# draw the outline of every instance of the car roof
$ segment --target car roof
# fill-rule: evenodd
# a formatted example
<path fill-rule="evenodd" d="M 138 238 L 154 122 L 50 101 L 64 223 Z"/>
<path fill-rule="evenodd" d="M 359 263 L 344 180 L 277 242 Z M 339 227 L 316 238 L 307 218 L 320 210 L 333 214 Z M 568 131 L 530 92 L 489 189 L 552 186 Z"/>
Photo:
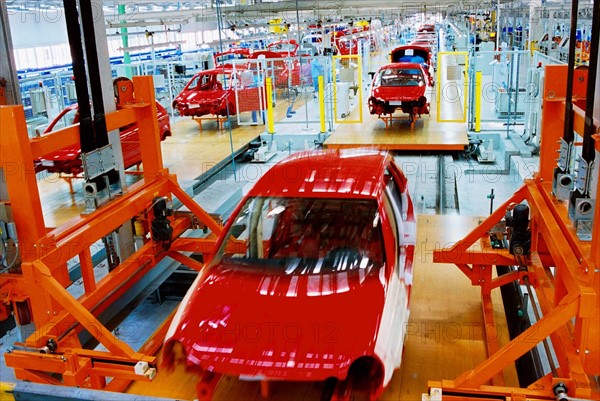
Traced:
<path fill-rule="evenodd" d="M 384 65 L 380 68 L 380 70 L 389 69 L 417 69 L 421 70 L 422 66 L 418 63 L 400 62 L 396 62 L 398 63 L 392 63 Z"/>
<path fill-rule="evenodd" d="M 293 197 L 310 198 L 377 198 L 382 190 L 382 182 L 381 178 L 388 163 L 387 153 L 375 150 L 320 150 L 299 152 L 285 159 L 271 168 L 256 184 L 247 195 L 249 196 Z"/>
<path fill-rule="evenodd" d="M 431 52 L 431 49 L 427 47 L 421 46 L 417 44 L 408 44 L 410 45 L 405 45 L 399 46 L 392 50 L 391 53 L 398 52 L 405 50 L 420 50 L 425 51 L 429 53 Z"/>

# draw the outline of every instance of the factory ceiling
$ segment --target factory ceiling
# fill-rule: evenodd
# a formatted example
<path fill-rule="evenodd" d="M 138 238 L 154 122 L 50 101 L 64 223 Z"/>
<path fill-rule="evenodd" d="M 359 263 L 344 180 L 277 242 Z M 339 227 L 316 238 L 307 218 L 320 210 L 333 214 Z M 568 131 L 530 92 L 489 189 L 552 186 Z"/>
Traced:
<path fill-rule="evenodd" d="M 495 0 L 482 1 L 470 0 L 457 1 L 447 0 L 426 0 L 418 2 L 402 0 L 326 0 L 322 1 L 306 0 L 212 0 L 184 1 L 129 0 L 103 0 L 104 10 L 107 20 L 111 21 L 118 17 L 118 6 L 123 5 L 129 21 L 135 21 L 178 18 L 176 17 L 203 19 L 208 21 L 216 19 L 217 11 L 221 11 L 223 17 L 244 19 L 255 18 L 275 18 L 294 19 L 298 16 L 304 20 L 308 19 L 337 20 L 348 18 L 378 18 L 382 19 L 399 18 L 421 12 L 450 11 L 464 11 L 490 8 Z M 8 11 L 38 10 L 62 8 L 62 0 L 39 1 L 29 0 L 6 0 Z M 513 0 L 520 3 L 521 0 Z"/>

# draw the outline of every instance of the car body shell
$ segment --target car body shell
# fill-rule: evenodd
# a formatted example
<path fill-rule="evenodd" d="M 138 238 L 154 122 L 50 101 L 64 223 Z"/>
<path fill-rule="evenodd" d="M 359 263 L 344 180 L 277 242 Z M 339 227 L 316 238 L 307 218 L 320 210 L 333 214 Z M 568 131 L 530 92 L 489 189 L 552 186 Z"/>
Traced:
<path fill-rule="evenodd" d="M 381 233 L 378 251 L 384 262 L 379 269 L 370 272 L 350 271 L 313 271 L 307 275 L 261 269 L 262 264 L 234 265 L 220 251 L 227 253 L 229 235 L 223 234 L 217 242 L 217 254 L 200 273 L 179 307 L 166 337 L 163 355 L 165 363 L 172 366 L 179 347 L 188 368 L 205 370 L 252 380 L 318 381 L 332 378 L 345 379 L 354 363 L 361 358 L 370 358 L 380 368 L 381 374 L 374 385 L 375 393 L 380 393 L 400 364 L 404 340 L 403 324 L 407 323 L 412 273 L 416 221 L 404 174 L 388 155 L 372 151 L 361 153 L 347 150 L 304 152 L 293 155 L 275 166 L 261 178 L 236 209 L 223 232 L 233 230 L 233 223 L 244 216 L 244 204 L 259 199 L 284 199 L 289 205 L 295 202 L 372 202 L 377 212 Z M 294 235 L 285 236 L 279 245 L 270 242 L 270 258 L 275 247 L 293 256 L 311 246 L 303 241 L 310 241 L 323 252 L 339 238 L 369 238 L 333 221 L 328 220 L 328 214 L 317 214 L 331 226 L 309 234 L 303 230 L 301 244 Z M 285 219 L 287 207 L 277 221 L 278 230 L 308 219 L 315 215 L 302 214 L 294 220 Z M 334 233 L 332 237 L 325 238 L 325 232 Z"/>
<path fill-rule="evenodd" d="M 400 62 L 398 63 L 392 63 L 382 66 L 374 76 L 369 99 L 369 109 L 371 114 L 383 115 L 387 114 L 391 115 L 399 108 L 413 118 L 418 115 L 429 114 L 429 104 L 425 95 L 428 81 L 429 83 L 428 74 L 425 70 L 423 65 L 419 63 L 410 63 Z"/>
<path fill-rule="evenodd" d="M 76 176 L 82 173 L 81 149 L 79 144 L 66 147 L 37 159 L 34 163 L 37 172 L 46 170 L 51 173 L 56 173 L 67 174 Z M 139 133 L 138 125 L 134 124 L 127 127 L 122 128 L 120 133 L 121 145 L 125 170 L 142 162 Z M 79 122 L 78 105 L 74 104 L 65 108 L 48 126 L 45 130 L 42 135 L 47 135 L 56 129 L 63 118 L 69 118 L 67 125 L 75 124 Z M 170 119 L 167 111 L 160 103 L 156 102 L 157 115 L 161 142 L 171 135 Z M 70 119 L 69 113 L 74 114 L 73 118 Z"/>
<path fill-rule="evenodd" d="M 417 32 L 431 32 L 431 33 L 435 32 L 435 25 L 433 24 L 423 23 L 417 30 Z"/>
<path fill-rule="evenodd" d="M 207 115 L 225 116 L 232 115 L 242 112 L 265 109 L 264 96 L 261 96 L 261 89 L 257 86 L 262 83 L 254 82 L 254 74 L 248 70 L 241 70 L 223 67 L 201 71 L 194 75 L 178 96 L 174 99 L 173 108 L 178 110 L 180 115 L 185 116 L 201 117 Z M 244 73 L 251 75 L 250 83 L 246 84 L 246 79 L 242 79 Z M 236 102 L 236 90 L 238 95 L 238 102 Z M 263 103 L 261 108 L 261 98 Z"/>
<path fill-rule="evenodd" d="M 252 53 L 250 59 L 259 59 L 261 56 L 272 61 L 274 84 L 276 88 L 285 88 L 289 86 L 299 86 L 303 84 L 302 75 L 302 71 L 300 63 L 297 58 L 298 54 L 299 45 L 296 40 L 284 40 L 276 41 L 268 45 L 266 50 L 257 50 Z"/>
<path fill-rule="evenodd" d="M 392 63 L 403 62 L 416 62 L 420 64 L 424 64 L 424 70 L 427 74 L 428 80 L 430 86 L 434 86 L 433 65 L 433 60 L 431 48 L 413 45 L 407 45 L 403 46 L 399 46 L 391 51 L 390 58 Z"/>
<path fill-rule="evenodd" d="M 351 36 L 346 36 L 344 37 L 340 37 L 336 38 L 336 44 L 338 51 L 340 55 L 358 55 L 359 50 L 358 47 L 358 39 Z"/>

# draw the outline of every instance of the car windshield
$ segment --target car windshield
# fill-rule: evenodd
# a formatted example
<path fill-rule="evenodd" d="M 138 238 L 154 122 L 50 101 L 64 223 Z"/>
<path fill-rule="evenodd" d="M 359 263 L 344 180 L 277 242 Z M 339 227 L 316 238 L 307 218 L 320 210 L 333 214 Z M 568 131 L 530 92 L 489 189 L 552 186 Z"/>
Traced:
<path fill-rule="evenodd" d="M 270 45 L 268 48 L 270 51 L 287 52 L 291 52 L 293 53 L 296 49 L 296 45 L 294 44 L 279 43 L 279 44 Z"/>
<path fill-rule="evenodd" d="M 283 274 L 321 274 L 355 270 L 368 274 L 380 268 L 384 261 L 380 219 L 376 200 L 263 197 L 255 197 L 247 200 L 228 232 L 222 246 L 215 259 L 228 265 L 244 268 L 267 269 Z"/>
<path fill-rule="evenodd" d="M 379 75 L 378 80 L 376 83 L 377 86 L 391 86 L 395 87 L 410 86 L 423 86 L 425 85 L 422 73 L 419 69 L 398 69 L 388 68 L 381 71 Z"/>

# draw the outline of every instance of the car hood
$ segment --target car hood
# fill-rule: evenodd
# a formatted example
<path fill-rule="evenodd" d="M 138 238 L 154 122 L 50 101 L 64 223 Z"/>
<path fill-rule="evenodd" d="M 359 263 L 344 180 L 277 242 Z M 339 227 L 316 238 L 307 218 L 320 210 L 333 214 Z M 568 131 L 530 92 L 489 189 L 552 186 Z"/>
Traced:
<path fill-rule="evenodd" d="M 386 101 L 408 101 L 417 100 L 420 96 L 424 96 L 425 92 L 426 86 L 410 86 L 398 87 L 381 86 L 373 88 L 371 96 Z"/>
<path fill-rule="evenodd" d="M 179 341 L 187 354 L 187 363 L 222 373 L 254 377 L 320 380 L 331 376 L 344 377 L 351 363 L 361 355 L 372 355 L 384 303 L 384 286 L 380 277 L 383 267 L 368 275 L 360 270 L 327 274 L 303 275 L 268 274 L 263 271 L 224 264 L 219 264 L 197 279 L 182 303 L 169 331 L 166 342 Z"/>
<path fill-rule="evenodd" d="M 221 90 L 218 91 L 214 90 L 209 90 L 197 91 L 191 90 L 181 92 L 174 100 L 179 104 L 209 104 L 216 103 L 220 101 L 225 98 L 227 93 Z"/>

